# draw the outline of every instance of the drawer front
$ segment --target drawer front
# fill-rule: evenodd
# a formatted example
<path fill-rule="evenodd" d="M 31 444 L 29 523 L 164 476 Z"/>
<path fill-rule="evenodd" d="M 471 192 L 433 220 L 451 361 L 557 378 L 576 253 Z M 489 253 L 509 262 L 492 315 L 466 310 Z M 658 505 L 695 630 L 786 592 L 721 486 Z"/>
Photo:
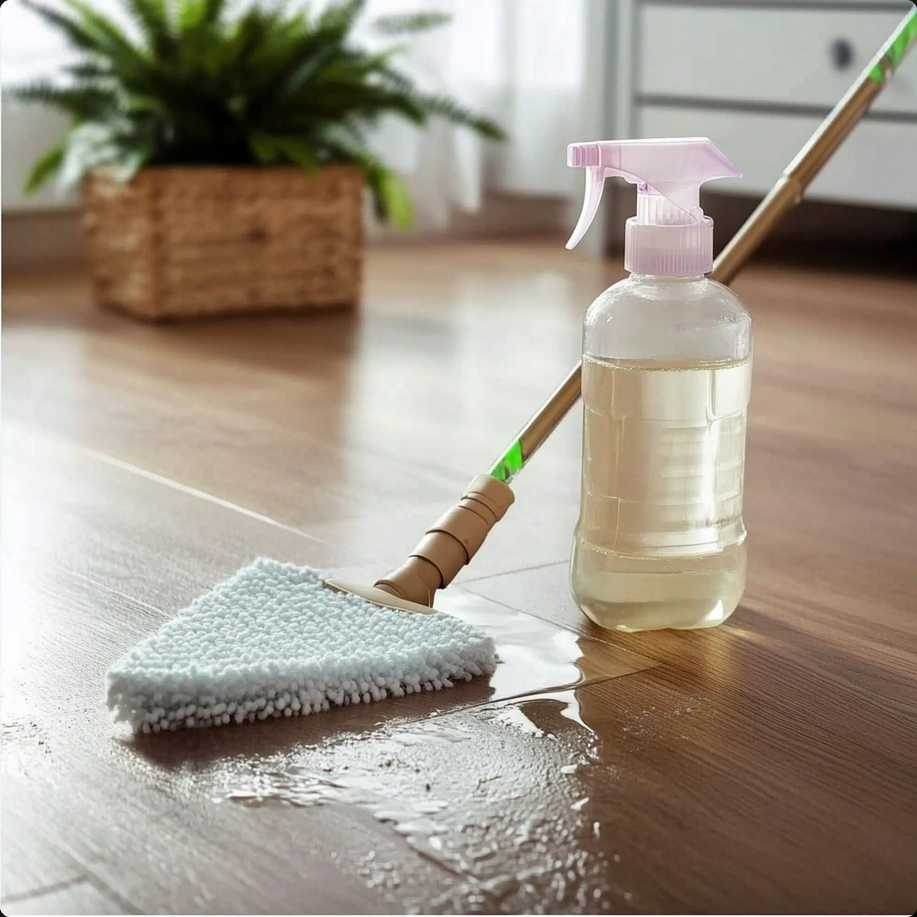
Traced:
<path fill-rule="evenodd" d="M 884 8 L 876 10 L 724 8 L 650 4 L 641 5 L 638 36 L 639 47 L 637 83 L 638 94 L 764 104 L 833 107 L 903 19 L 911 4 L 904 3 L 900 12 Z M 912 53 L 877 101 L 874 110 L 917 114 L 917 53 Z"/>
<path fill-rule="evenodd" d="M 821 122 L 818 117 L 727 112 L 706 109 L 672 108 L 661 106 L 641 106 L 636 111 L 637 137 L 709 136 L 744 173 L 741 179 L 712 182 L 708 188 L 723 192 L 744 192 L 760 195 L 768 191 Z M 917 210 L 917 172 L 914 168 L 914 151 L 917 147 L 917 123 L 866 120 L 860 123 L 810 187 L 806 198 Z"/>

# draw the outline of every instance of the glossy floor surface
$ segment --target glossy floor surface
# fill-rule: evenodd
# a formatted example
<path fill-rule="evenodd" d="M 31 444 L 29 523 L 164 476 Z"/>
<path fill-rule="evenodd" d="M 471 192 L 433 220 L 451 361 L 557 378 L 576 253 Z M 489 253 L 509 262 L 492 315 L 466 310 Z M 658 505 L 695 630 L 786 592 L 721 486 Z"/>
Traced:
<path fill-rule="evenodd" d="M 551 243 L 399 247 L 370 252 L 363 311 L 219 320 L 151 327 L 93 309 L 84 279 L 70 272 L 4 276 L 3 329 L 2 903 L 4 913 L 719 912 L 912 913 L 917 897 L 917 279 L 758 264 L 735 283 L 757 322 L 746 483 L 750 560 L 747 595 L 732 620 L 710 632 L 602 633 L 582 618 L 569 597 L 566 568 L 578 500 L 580 417 L 570 416 L 518 481 L 516 504 L 440 605 L 493 633 L 503 662 L 492 680 L 312 716 L 133 739 L 114 729 L 103 701 L 107 666 L 194 598 L 260 554 L 371 578 L 401 561 L 423 531 L 491 461 L 577 358 L 583 309 L 617 272 Z"/>

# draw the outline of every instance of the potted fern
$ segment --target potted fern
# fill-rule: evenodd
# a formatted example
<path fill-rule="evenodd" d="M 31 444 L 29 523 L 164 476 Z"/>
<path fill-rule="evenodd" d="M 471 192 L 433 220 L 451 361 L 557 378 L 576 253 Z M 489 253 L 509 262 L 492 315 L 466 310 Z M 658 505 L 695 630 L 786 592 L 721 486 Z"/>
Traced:
<path fill-rule="evenodd" d="M 62 186 L 83 184 L 84 239 L 98 303 L 149 319 L 266 308 L 353 304 L 359 300 L 362 254 L 363 188 L 368 185 L 378 217 L 404 228 L 412 222 L 412 203 L 400 179 L 370 151 L 366 135 L 383 115 L 395 115 L 421 126 L 439 116 L 494 140 L 503 137 L 499 126 L 447 98 L 423 93 L 395 63 L 401 46 L 375 53 L 359 46 L 351 36 L 365 0 L 338 0 L 319 13 L 258 4 L 230 14 L 226 0 L 121 0 L 137 28 L 129 32 L 82 0 L 61 0 L 54 6 L 23 0 L 32 10 L 64 35 L 79 57 L 54 78 L 12 89 L 15 98 L 60 108 L 73 119 L 63 139 L 35 163 L 27 187 L 31 191 L 55 176 Z M 436 13 L 389 16 L 373 24 L 382 35 L 405 35 L 444 25 L 449 17 Z"/>

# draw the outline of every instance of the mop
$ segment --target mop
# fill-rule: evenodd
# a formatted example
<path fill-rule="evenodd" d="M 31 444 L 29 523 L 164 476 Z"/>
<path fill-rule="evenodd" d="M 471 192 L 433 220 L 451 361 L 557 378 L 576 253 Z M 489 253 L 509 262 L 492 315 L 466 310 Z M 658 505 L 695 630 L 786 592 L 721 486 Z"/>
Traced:
<path fill-rule="evenodd" d="M 455 682 L 494 672 L 495 650 L 492 639 L 459 619 L 440 613 L 413 614 L 381 607 L 357 596 L 327 590 L 318 571 L 262 557 L 204 595 L 122 659 L 109 673 L 109 706 L 136 732 L 155 732 L 313 713 L 338 705 L 363 702 L 451 686 Z"/>
<path fill-rule="evenodd" d="M 494 642 L 478 629 L 432 609 L 435 593 L 449 584 L 474 555 L 514 500 L 510 484 L 581 396 L 581 364 L 577 365 L 517 436 L 486 475 L 475 476 L 460 501 L 433 525 L 403 565 L 371 586 L 331 579 L 312 569 L 261 558 L 186 608 L 112 667 L 108 676 L 108 703 L 118 720 L 127 722 L 135 732 L 156 732 L 313 713 L 337 706 L 438 689 L 493 673 L 497 660 Z M 710 277 L 728 285 L 779 220 L 802 199 L 804 192 L 890 80 L 917 37 L 917 9 L 910 12 L 716 260 Z"/>

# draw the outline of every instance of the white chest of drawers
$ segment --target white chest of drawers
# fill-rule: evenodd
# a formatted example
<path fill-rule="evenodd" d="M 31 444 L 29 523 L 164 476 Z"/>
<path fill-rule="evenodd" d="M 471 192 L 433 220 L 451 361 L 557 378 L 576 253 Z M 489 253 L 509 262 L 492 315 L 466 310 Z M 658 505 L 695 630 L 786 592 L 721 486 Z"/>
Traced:
<path fill-rule="evenodd" d="M 620 88 L 615 97 L 614 131 L 644 137 L 707 135 L 745 172 L 742 179 L 718 184 L 717 192 L 763 195 L 909 10 L 909 0 L 752 0 L 631 0 L 628 12 L 617 19 L 616 47 L 631 47 L 628 72 L 614 76 Z M 808 198 L 917 211 L 917 54 L 911 54 L 874 106 L 810 188 Z"/>

